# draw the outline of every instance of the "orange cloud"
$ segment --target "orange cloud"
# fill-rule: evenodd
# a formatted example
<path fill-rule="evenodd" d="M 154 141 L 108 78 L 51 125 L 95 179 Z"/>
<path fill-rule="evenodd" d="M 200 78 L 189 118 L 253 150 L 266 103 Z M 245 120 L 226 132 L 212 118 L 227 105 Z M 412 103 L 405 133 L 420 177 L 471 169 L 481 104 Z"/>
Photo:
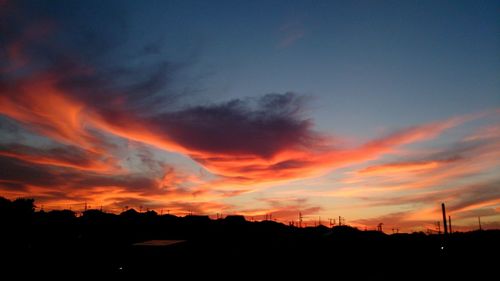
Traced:
<path fill-rule="evenodd" d="M 291 93 L 267 95 L 255 101 L 257 107 L 239 99 L 224 104 L 194 107 L 176 111 L 147 114 L 132 107 L 131 99 L 111 91 L 109 101 L 87 92 L 98 91 L 91 83 L 82 86 L 90 88 L 80 93 L 71 87 L 61 85 L 73 84 L 65 80 L 93 73 L 80 74 L 76 68 L 68 78 L 61 74 L 34 74 L 30 77 L 20 79 L 11 86 L 0 89 L 0 113 L 18 121 L 39 133 L 62 143 L 76 146 L 93 153 L 106 153 L 104 136 L 111 135 L 151 145 L 158 148 L 187 155 L 213 174 L 223 177 L 231 184 L 253 185 L 271 182 L 279 182 L 317 176 L 342 166 L 374 159 L 402 145 L 434 138 L 442 132 L 470 120 L 482 117 L 485 113 L 461 116 L 398 131 L 356 147 L 340 147 L 334 138 L 313 132 L 311 121 L 300 115 L 301 98 Z M 414 164 L 379 167 L 379 171 L 390 169 L 394 170 L 427 169 L 438 166 L 438 163 Z M 34 161 L 56 164 L 53 160 L 30 157 Z M 10 152 L 10 157 L 21 156 Z M 375 168 L 363 172 L 375 172 Z"/>
<path fill-rule="evenodd" d="M 424 170 L 433 169 L 439 167 L 439 162 L 435 161 L 428 162 L 412 162 L 392 164 L 388 164 L 376 166 L 372 166 L 359 171 L 359 173 L 367 175 L 375 175 L 379 174 L 383 175 L 389 173 L 412 172 L 416 172 Z"/>
<path fill-rule="evenodd" d="M 484 173 L 499 166 L 500 146 L 499 137 L 492 133 L 491 125 L 466 136 L 453 144 L 440 148 L 436 148 L 430 153 L 424 150 L 414 152 L 411 156 L 400 155 L 401 160 L 387 163 L 369 166 L 354 173 L 349 172 L 347 177 L 341 181 L 346 186 L 331 193 L 339 195 L 341 193 L 347 195 L 361 194 L 365 192 L 379 192 L 379 193 L 432 188 L 437 186 Z M 483 132 L 489 132 L 486 136 Z"/>
<path fill-rule="evenodd" d="M 86 151 L 81 150 L 76 147 L 64 148 L 66 147 L 61 147 L 43 150 L 20 145 L 11 145 L 7 147 L 0 145 L 0 156 L 5 156 L 28 162 L 35 164 L 50 165 L 54 166 L 70 168 L 87 171 L 91 171 L 103 173 L 118 173 L 122 171 L 116 160 L 112 158 L 107 158 L 101 159 L 100 155 Z"/>
<path fill-rule="evenodd" d="M 434 202 L 433 206 L 427 206 L 419 209 L 408 211 L 393 213 L 386 215 L 365 219 L 359 219 L 354 221 L 355 225 L 362 228 L 374 229 L 380 223 L 384 223 L 384 231 L 387 233 L 391 233 L 392 228 L 398 228 L 401 232 L 424 231 L 430 230 L 435 234 L 438 230 L 437 221 L 441 223 L 440 229 L 443 230 L 441 211 L 439 202 Z M 463 215 L 468 211 L 461 211 L 459 212 L 447 212 L 452 216 L 453 230 L 456 231 L 468 231 L 477 229 L 476 219 L 478 215 L 484 216 L 483 220 L 487 221 L 488 216 L 493 219 L 497 218 L 499 215 L 499 211 L 475 212 L 472 216 L 475 222 L 471 225 L 469 221 L 463 219 L 468 217 Z M 494 229 L 498 228 L 497 223 L 485 223 L 482 229 Z M 498 204 L 498 201 L 494 202 L 488 202 L 479 204 L 485 206 L 490 206 L 493 204 Z M 474 209 L 477 210 L 486 210 L 484 209 Z"/>
<path fill-rule="evenodd" d="M 25 124 L 28 127 L 44 135 L 66 144 L 72 144 L 90 150 L 95 150 L 98 140 L 89 134 L 85 128 L 85 123 L 84 104 L 71 98 L 71 95 L 62 91 L 55 86 L 57 79 L 49 75 L 44 75 L 33 79 L 28 79 L 13 87 L 1 89 L 0 96 L 0 113 Z"/>
<path fill-rule="evenodd" d="M 309 149 L 299 149 L 284 151 L 269 159 L 265 159 L 258 157 L 238 157 L 230 155 L 223 155 L 205 158 L 197 155 L 194 158 L 212 172 L 229 177 L 240 178 L 255 183 L 269 181 L 279 181 L 283 179 L 295 179 L 316 176 L 338 167 L 370 160 L 390 152 L 401 145 L 433 138 L 443 131 L 475 118 L 482 114 L 451 118 L 445 121 L 423 125 L 400 131 L 378 139 L 356 148 L 336 149 L 333 143 L 325 148 L 315 150 L 314 147 Z M 387 166 L 383 168 L 388 168 L 404 170 L 429 169 L 438 167 L 440 163 L 436 161 L 432 163 L 411 163 L 391 167 Z M 373 172 L 378 169 L 380 171 L 382 167 L 378 167 L 363 172 Z"/>
<path fill-rule="evenodd" d="M 441 159 L 425 161 L 403 162 L 389 163 L 380 165 L 370 166 L 357 172 L 364 176 L 387 175 L 403 173 L 411 173 L 428 172 L 442 167 L 450 163 L 456 162 L 461 160 L 459 156 L 447 159 Z"/>
<path fill-rule="evenodd" d="M 453 213 L 458 213 L 472 210 L 479 209 L 487 207 L 491 207 L 500 206 L 500 198 L 493 198 L 490 200 L 486 199 L 485 201 L 474 203 L 464 206 L 460 208 L 457 208 L 453 210 Z"/>
<path fill-rule="evenodd" d="M 169 129 L 160 127 L 161 123 L 151 119 L 145 119 L 132 112 L 127 115 L 125 109 L 115 108 L 111 115 L 104 115 L 91 104 L 86 104 L 81 100 L 70 98 L 71 93 L 65 92 L 56 86 L 57 80 L 54 76 L 50 75 L 28 80 L 0 96 L 0 112 L 23 123 L 44 135 L 64 143 L 75 145 L 94 153 L 103 152 L 102 141 L 94 134 L 90 133 L 90 129 L 99 129 L 106 133 L 141 142 L 163 149 L 188 155 L 212 173 L 228 178 L 231 184 L 256 184 L 268 182 L 276 182 L 316 176 L 338 167 L 377 158 L 401 145 L 434 137 L 443 131 L 466 121 L 477 117 L 473 115 L 464 116 L 402 130 L 354 148 L 336 148 L 334 141 L 326 137 L 317 137 L 304 132 L 309 139 L 306 144 L 290 142 L 286 140 L 277 143 L 272 154 L 259 155 L 259 151 L 233 151 L 216 147 L 212 151 L 208 148 L 187 145 L 169 134 Z M 390 169 L 395 170 L 428 169 L 438 166 L 437 162 L 424 164 L 418 163 L 373 168 L 362 171 L 365 173 Z M 40 163 L 65 165 L 54 160 L 23 156 L 24 158 Z M 242 126 L 253 126 L 253 120 L 242 119 Z M 10 152 L 11 157 L 21 157 L 20 155 Z M 202 136 L 211 137 L 208 131 Z"/>

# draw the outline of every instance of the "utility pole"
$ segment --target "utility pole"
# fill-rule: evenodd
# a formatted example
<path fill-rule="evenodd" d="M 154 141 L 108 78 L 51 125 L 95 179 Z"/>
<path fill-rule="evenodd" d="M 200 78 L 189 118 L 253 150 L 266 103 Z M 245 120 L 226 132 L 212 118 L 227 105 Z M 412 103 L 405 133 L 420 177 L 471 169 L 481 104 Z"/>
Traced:
<path fill-rule="evenodd" d="M 338 225 L 341 226 L 342 224 L 341 216 L 339 216 L 339 220 Z"/>
<path fill-rule="evenodd" d="M 446 215 L 445 204 L 443 203 L 441 204 L 442 208 L 443 223 L 444 231 L 444 232 L 445 237 L 448 233 L 447 222 Z"/>
<path fill-rule="evenodd" d="M 480 216 L 478 216 L 479 230 L 483 230 L 482 229 L 481 223 Z"/>
<path fill-rule="evenodd" d="M 299 214 L 299 228 L 302 228 L 302 225 L 303 217 L 300 211 Z"/>

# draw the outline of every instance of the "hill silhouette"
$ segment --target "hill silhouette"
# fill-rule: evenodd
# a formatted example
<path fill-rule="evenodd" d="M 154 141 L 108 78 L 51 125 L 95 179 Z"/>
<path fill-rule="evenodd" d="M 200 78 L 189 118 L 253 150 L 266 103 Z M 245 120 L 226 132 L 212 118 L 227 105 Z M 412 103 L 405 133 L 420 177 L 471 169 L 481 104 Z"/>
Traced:
<path fill-rule="evenodd" d="M 249 222 L 242 216 L 228 216 L 223 219 L 212 220 L 207 216 L 191 216 L 158 215 L 155 211 L 139 212 L 131 208 L 118 215 L 95 210 L 87 210 L 80 216 L 71 210 L 35 211 L 33 199 L 17 199 L 13 201 L 0 197 L 0 235 L 2 259 L 2 273 L 6 276 L 16 276 L 18 280 L 27 277 L 49 277 L 53 279 L 64 279 L 69 276 L 126 279 L 148 280 L 157 276 L 180 276 L 184 279 L 201 277 L 238 280 L 244 278 L 261 278 L 276 276 L 280 279 L 298 277 L 340 279 L 351 276 L 375 279 L 389 279 L 393 276 L 420 277 L 432 276 L 463 277 L 469 274 L 476 279 L 480 276 L 492 276 L 499 247 L 500 231 L 496 230 L 455 233 L 447 237 L 421 233 L 388 235 L 375 231 L 362 231 L 349 226 L 339 226 L 331 228 L 325 226 L 298 228 L 271 221 Z"/>

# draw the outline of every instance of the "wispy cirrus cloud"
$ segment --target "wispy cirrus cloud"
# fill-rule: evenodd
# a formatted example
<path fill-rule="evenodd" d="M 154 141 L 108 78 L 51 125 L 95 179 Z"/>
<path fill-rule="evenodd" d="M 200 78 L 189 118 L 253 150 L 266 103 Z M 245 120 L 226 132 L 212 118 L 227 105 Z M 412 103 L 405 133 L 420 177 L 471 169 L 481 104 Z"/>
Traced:
<path fill-rule="evenodd" d="M 0 173 L 0 190 L 3 195 L 14 197 L 30 196 L 35 198 L 39 204 L 55 208 L 66 208 L 73 205 L 81 209 L 83 201 L 93 205 L 100 205 L 107 209 L 120 210 L 125 206 L 122 202 L 126 202 L 131 207 L 138 207 L 129 203 L 135 199 L 140 201 L 151 209 L 171 206 L 173 201 L 180 207 L 182 202 L 189 203 L 193 206 L 201 202 L 208 202 L 221 196 L 208 190 L 201 190 L 187 186 L 193 175 L 186 176 L 172 168 L 168 169 L 162 175 L 147 175 L 134 172 L 125 172 L 109 174 L 104 174 L 98 171 L 91 171 L 73 168 L 31 163 L 9 157 L 0 157 L 0 162 L 4 168 Z"/>
<path fill-rule="evenodd" d="M 70 168 L 81 170 L 101 172 L 102 173 L 114 173 L 119 172 L 121 168 L 119 167 L 116 159 L 101 156 L 100 154 L 84 150 L 78 147 L 72 146 L 60 146 L 49 148 L 40 148 L 19 144 L 11 144 L 1 145 L 0 143 L 0 156 L 9 157 L 35 164 L 49 165 L 54 166 Z"/>
<path fill-rule="evenodd" d="M 455 158 L 450 158 L 452 159 L 437 160 L 431 161 L 411 162 L 407 162 L 391 163 L 368 167 L 363 169 L 359 171 L 360 174 L 367 175 L 372 175 L 394 173 L 412 172 L 416 172 L 434 169 L 438 168 L 441 164 L 456 161 L 459 159 Z"/>
<path fill-rule="evenodd" d="M 289 22 L 281 26 L 278 31 L 279 31 L 279 41 L 277 45 L 278 48 L 286 48 L 291 46 L 303 38 L 306 34 L 306 29 L 303 23 L 302 23 L 298 21 L 293 21 L 295 22 Z"/>
<path fill-rule="evenodd" d="M 485 131 L 492 132 L 497 124 L 482 127 L 459 140 L 429 149 L 415 149 L 409 153 L 396 153 L 391 161 L 380 160 L 376 163 L 357 170 L 348 172 L 342 182 L 346 184 L 346 190 L 349 185 L 357 186 L 368 183 L 377 190 L 384 191 L 423 189 L 431 187 L 441 183 L 463 178 L 473 175 L 478 176 L 498 167 L 498 152 L 500 141 L 500 134 L 484 134 Z M 495 112 L 489 111 L 491 115 L 496 116 Z"/>

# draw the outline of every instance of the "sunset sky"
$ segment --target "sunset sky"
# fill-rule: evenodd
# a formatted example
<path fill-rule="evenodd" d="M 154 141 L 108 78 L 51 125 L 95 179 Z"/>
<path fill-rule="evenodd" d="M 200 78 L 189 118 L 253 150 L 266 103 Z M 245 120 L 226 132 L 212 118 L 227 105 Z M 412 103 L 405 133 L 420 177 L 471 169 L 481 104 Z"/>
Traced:
<path fill-rule="evenodd" d="M 396 227 L 405 232 L 436 229 L 435 222 L 440 220 L 440 203 L 445 202 L 455 230 L 476 229 L 479 215 L 484 228 L 500 228 L 500 1 L 74 1 L 0 1 L 0 195 L 8 198 L 31 197 L 40 208 L 82 210 L 85 205 L 119 213 L 127 207 L 183 215 L 241 214 L 259 221 L 268 214 L 284 224 L 297 219 L 300 211 L 309 225 L 342 216 L 349 225 L 373 230 L 382 221 L 387 232 Z"/>

